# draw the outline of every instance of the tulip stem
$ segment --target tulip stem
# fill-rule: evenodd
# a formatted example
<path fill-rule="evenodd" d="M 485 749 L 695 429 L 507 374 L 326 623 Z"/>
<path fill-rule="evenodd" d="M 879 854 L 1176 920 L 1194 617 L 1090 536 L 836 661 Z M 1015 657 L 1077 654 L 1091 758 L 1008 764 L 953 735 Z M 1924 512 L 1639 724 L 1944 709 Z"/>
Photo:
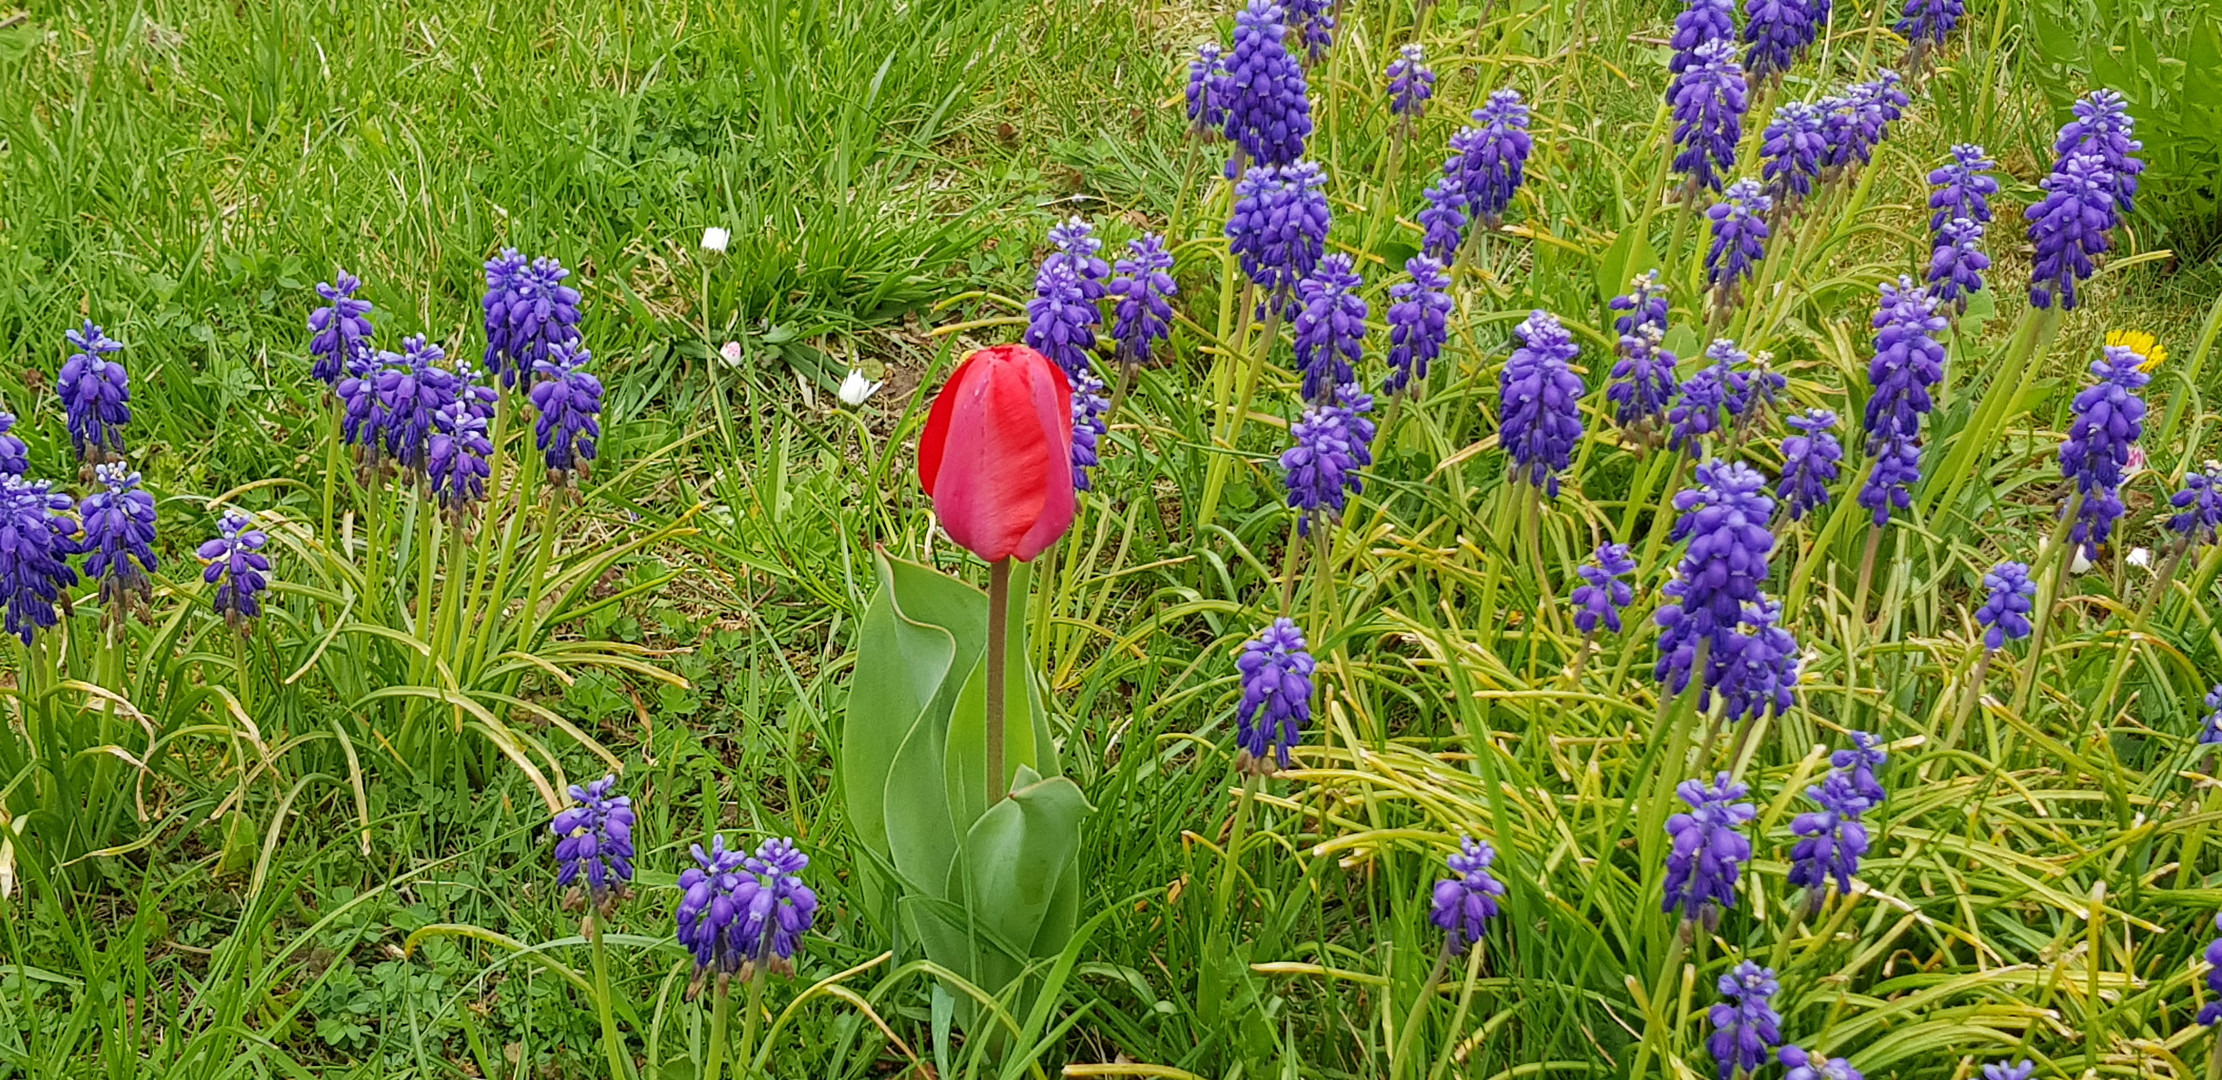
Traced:
<path fill-rule="evenodd" d="M 991 563 L 990 572 L 985 701 L 986 757 L 987 773 L 987 804 L 991 807 L 1001 801 L 1007 793 L 1007 778 L 1005 772 L 1005 684 L 1007 623 L 1011 567 L 1009 557 Z"/>

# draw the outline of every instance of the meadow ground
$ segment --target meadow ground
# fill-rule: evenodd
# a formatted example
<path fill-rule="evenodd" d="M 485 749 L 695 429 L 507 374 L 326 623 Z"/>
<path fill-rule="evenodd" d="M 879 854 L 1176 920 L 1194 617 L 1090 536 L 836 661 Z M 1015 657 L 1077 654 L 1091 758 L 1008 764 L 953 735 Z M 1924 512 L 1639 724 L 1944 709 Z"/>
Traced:
<path fill-rule="evenodd" d="M 1707 1076 L 1714 980 L 1746 957 L 1779 970 L 1784 1036 L 1881 1076 L 1966 1077 L 1988 1060 L 2033 1057 L 2043 1075 L 2195 1076 L 2206 1069 L 2204 951 L 2222 880 L 2200 698 L 2222 675 L 2212 544 L 2172 560 L 2164 501 L 2218 444 L 2217 265 L 2173 258 L 2152 206 L 2126 224 L 2084 307 L 2052 320 L 2028 314 L 2019 209 L 2038 197 L 2062 111 L 2024 65 L 2028 6 L 1977 0 L 1869 166 L 1782 230 L 1753 301 L 1721 325 L 1788 378 L 1784 406 L 1835 408 L 1850 456 L 1832 508 L 1780 533 L 1769 585 L 1802 652 L 1796 707 L 1718 738 L 1650 678 L 1681 456 L 1619 437 L 1608 419 L 1609 299 L 1654 265 L 1675 290 L 1670 345 L 1694 372 L 1706 323 L 1697 217 L 1664 203 L 1669 4 L 1635 0 L 1345 1 L 1338 40 L 1309 76 L 1338 249 L 1356 256 L 1375 322 L 1360 377 L 1383 371 L 1384 315 L 1446 138 L 1500 85 L 1526 93 L 1537 149 L 1505 232 L 1479 237 L 1458 268 L 1450 345 L 1423 397 L 1382 407 L 1377 461 L 1343 517 L 1298 540 L 1275 463 L 1300 412 L 1286 349 L 1240 394 L 1254 335 L 1225 242 L 1224 146 L 1191 136 L 1179 98 L 1193 46 L 1229 34 L 1227 5 L 999 0 L 549 0 L 544 4 L 40 2 L 13 16 L 0 0 L 0 361 L 35 475 L 76 476 L 54 376 L 82 319 L 124 342 L 132 381 L 129 457 L 161 511 L 152 615 L 110 635 L 88 586 L 61 630 L 6 654 L 11 722 L 0 829 L 0 1076 L 606 1076 L 605 1028 L 620 1029 L 622 1072 L 694 1077 L 716 1033 L 671 934 L 676 876 L 708 834 L 797 838 L 824 906 L 797 964 L 747 1019 L 762 1076 Z M 1003 1037 L 927 966 L 875 895 L 839 782 L 841 735 L 879 548 L 984 583 L 986 571 L 934 533 L 911 456 L 929 397 L 964 350 L 1019 337 L 1050 226 L 1078 214 L 1111 242 L 1167 235 L 1182 293 L 1169 353 L 1123 397 L 1072 535 L 1038 569 L 1028 647 L 1064 765 L 1092 805 L 1079 843 L 1080 934 L 1027 988 Z M 541 498 L 524 453 L 474 532 L 356 481 L 306 354 L 314 285 L 348 269 L 375 305 L 382 344 L 418 332 L 477 356 L 485 260 L 507 246 L 570 266 L 604 398 L 599 458 L 573 503 Z M 1983 143 L 2001 164 L 1994 283 L 1954 329 L 1912 511 L 1873 533 L 1853 499 L 1877 284 L 1927 267 L 1925 176 L 1956 142 Z M 2105 333 L 2144 330 L 2165 350 L 2119 537 L 2087 573 L 2065 571 L 2056 447 Z M 1588 432 L 1549 506 L 1506 478 L 1497 385 L 1518 321 L 1552 309 L 1581 343 Z M 616 767 L 638 810 L 639 890 L 608 922 L 606 974 L 557 901 L 542 792 Z M 1719 768 L 1752 784 L 1756 852 L 1740 907 L 1686 944 L 1659 899 L 1672 784 Z M 1233 769 L 1238 646 L 1280 613 L 1298 617 L 1320 662 L 1319 699 L 1295 769 L 1249 791 Z M 1892 751 L 1858 888 L 1808 916 L 1790 874 L 1791 823 L 1851 730 L 1876 732 Z M 192 553 L 231 505 L 274 523 L 273 614 L 244 639 L 213 614 Z M 1492 839 L 1509 893 L 1484 947 L 1446 966 L 1428 895 L 1462 833 Z M 1839 0 L 1833 30 L 1754 110 L 1865 80 L 1904 51 L 1870 1 Z M 2038 567 L 2050 634 L 1992 659 L 1973 620 L 1985 568 L 2010 557 Z M 1574 632 L 1565 599 L 1599 540 L 1631 541 L 1640 559 L 1626 635 Z M 1411 39 L 1440 71 L 1435 108 L 1407 138 L 1385 114 L 1381 69 Z M 1777 473 L 1779 418 L 1714 449 Z M 884 384 L 858 409 L 834 400 L 851 367 Z"/>

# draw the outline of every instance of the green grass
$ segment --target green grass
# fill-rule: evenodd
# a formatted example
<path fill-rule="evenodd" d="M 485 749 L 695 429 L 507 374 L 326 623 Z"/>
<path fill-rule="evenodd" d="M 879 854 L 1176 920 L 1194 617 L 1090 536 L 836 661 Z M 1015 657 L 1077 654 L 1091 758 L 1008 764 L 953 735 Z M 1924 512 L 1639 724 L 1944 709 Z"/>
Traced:
<path fill-rule="evenodd" d="M 39 476 L 73 472 L 51 381 L 64 329 L 89 316 L 131 346 L 134 462 L 164 503 L 158 618 L 106 651 L 87 599 L 56 654 L 13 651 L 11 711 L 67 710 L 81 790 L 64 803 L 11 776 L 16 888 L 0 910 L 0 1076 L 576 1076 L 603 1071 L 587 948 L 552 890 L 540 793 L 486 735 L 436 724 L 459 711 L 365 697 L 382 686 L 446 686 L 394 636 L 333 630 L 353 619 L 439 643 L 514 625 L 538 594 L 487 587 L 484 605 L 416 600 L 414 576 L 527 560 L 542 519 L 512 490 L 452 563 L 429 520 L 377 523 L 378 499 L 335 477 L 348 545 L 325 533 L 325 406 L 303 360 L 308 287 L 343 266 L 365 277 L 384 340 L 420 330 L 476 354 L 480 263 L 502 245 L 562 257 L 586 296 L 586 337 L 610 391 L 604 457 L 582 504 L 555 517 L 565 592 L 537 639 L 563 677 L 487 664 L 457 692 L 537 702 L 619 760 L 641 814 L 641 891 L 611 926 L 612 1009 L 634 1057 L 688 1077 L 710 1032 L 669 932 L 673 877 L 708 831 L 799 838 L 828 907 L 793 980 L 772 986 L 768 1076 L 1025 1075 L 1124 1060 L 1205 1076 L 1630 1075 L 1704 1075 L 1712 979 L 1743 955 L 1781 968 L 1785 1036 L 1882 1076 L 1963 1077 L 1992 1057 L 2034 1056 L 2044 1075 L 2195 1075 L 2205 1068 L 2198 955 L 2222 892 L 2211 772 L 2189 742 L 2222 663 L 2211 548 L 2163 586 L 2119 558 L 2160 540 L 2154 504 L 2217 445 L 2210 309 L 2222 270 L 2153 260 L 2106 273 L 2020 385 L 1999 374 L 2027 266 L 2013 223 L 2050 158 L 2048 100 L 2021 75 L 2022 6 L 1981 3 L 1855 195 L 1838 196 L 1736 332 L 1791 377 L 1790 398 L 1857 416 L 1876 281 L 1919 269 L 1922 177 L 1954 141 L 1982 141 L 2005 161 L 1994 317 L 1964 326 L 1932 430 L 1932 463 L 1951 452 L 1989 395 L 2023 389 L 1956 487 L 1933 477 L 1860 588 L 1865 526 L 1857 509 L 1786 531 L 1773 585 L 1809 658 L 1797 710 L 1700 762 L 1648 676 L 1667 461 L 1592 437 L 1531 547 L 1492 437 L 1509 325 L 1539 305 L 1591 328 L 1640 262 L 1618 239 L 1643 233 L 1691 326 L 1696 237 L 1655 204 L 1666 3 L 1443 2 L 1426 18 L 1441 98 L 1392 173 L 1376 73 L 1413 26 L 1409 5 L 1349 0 L 1342 39 L 1314 79 L 1340 248 L 1360 255 L 1375 313 L 1417 234 L 1403 224 L 1464 110 L 1507 81 L 1537 105 L 1538 154 L 1511 224 L 1462 276 L 1452 350 L 1422 403 L 1403 406 L 1323 566 L 1290 555 L 1275 456 L 1295 397 L 1284 346 L 1233 450 L 1211 448 L 1250 343 L 1224 317 L 1219 150 L 1186 139 L 1176 100 L 1187 48 L 1227 29 L 1217 6 L 972 2 L 239 5 L 40 4 L 0 35 L 0 350 Z M 1083 834 L 1084 936 L 1046 1041 L 1015 1055 L 954 1025 L 949 992 L 862 914 L 833 762 L 875 546 L 985 578 L 932 530 L 909 463 L 925 400 L 961 347 L 1012 338 L 1046 224 L 1078 212 L 1118 244 L 1144 228 L 1170 234 L 1185 298 L 1169 364 L 1142 374 L 1037 605 L 1035 646 L 1068 770 L 1098 809 Z M 2148 329 L 2171 351 L 2150 389 L 2155 421 L 2115 557 L 2066 584 L 2043 652 L 1991 664 L 1987 699 L 1956 723 L 1980 646 L 1970 616 L 1981 569 L 2037 552 L 2060 496 L 2052 454 L 2101 333 Z M 1746 902 L 1674 966 L 1654 860 L 1668 785 L 1716 767 L 1740 770 L 1763 807 Z M 1228 878 L 1235 647 L 1281 608 L 1285 589 L 1322 660 L 1322 696 L 1297 772 L 1271 782 Z M 1785 882 L 1789 819 L 1848 728 L 1881 732 L 1894 750 L 1860 893 L 1801 923 Z M 236 647 L 191 572 L 214 496 L 299 525 L 278 564 L 282 613 Z M 1478 963 L 1435 982 L 1426 890 L 1461 831 L 1493 839 L 1510 895 Z M 1576 566 L 1599 537 L 1632 539 L 1646 562 L 1628 632 L 1579 666 L 1562 607 Z M 1791 93 L 1854 79 L 1897 49 L 1842 0 L 1832 44 L 1797 69 Z M 601 774 L 594 750 L 522 709 L 500 710 L 549 779 Z M 38 665 L 123 692 L 147 725 L 72 691 L 41 698 Z M 830 385 L 853 360 L 892 378 L 864 410 L 830 408 Z M 559 650 L 632 647 L 685 685 Z M 1214 454 L 1236 462 L 1214 520 L 1196 520 Z M 1609 357 L 1584 334 L 1592 435 Z M 364 569 L 375 534 L 397 543 L 390 581 Z M 734 231 L 722 260 L 694 250 L 707 225 Z M 258 746 L 215 688 L 244 692 Z M 1737 451 L 1771 473 L 1773 432 Z M 709 359 L 727 339 L 747 346 L 738 372 Z M 2158 242 L 2141 218 L 2117 257 Z"/>

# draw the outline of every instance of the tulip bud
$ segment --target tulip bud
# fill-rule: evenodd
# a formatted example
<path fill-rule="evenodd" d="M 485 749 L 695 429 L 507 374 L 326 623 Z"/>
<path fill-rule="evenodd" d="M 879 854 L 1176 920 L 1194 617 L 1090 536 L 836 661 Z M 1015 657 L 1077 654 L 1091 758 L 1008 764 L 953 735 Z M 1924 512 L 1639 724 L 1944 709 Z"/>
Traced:
<path fill-rule="evenodd" d="M 1014 344 L 979 350 L 964 359 L 934 401 L 918 448 L 921 486 L 933 500 L 940 523 L 954 541 L 990 563 L 1012 557 L 1029 562 L 1061 537 L 1071 525 L 1076 506 L 1069 460 L 1072 440 L 1071 388 L 1064 374 L 1045 356 L 1031 348 Z"/>

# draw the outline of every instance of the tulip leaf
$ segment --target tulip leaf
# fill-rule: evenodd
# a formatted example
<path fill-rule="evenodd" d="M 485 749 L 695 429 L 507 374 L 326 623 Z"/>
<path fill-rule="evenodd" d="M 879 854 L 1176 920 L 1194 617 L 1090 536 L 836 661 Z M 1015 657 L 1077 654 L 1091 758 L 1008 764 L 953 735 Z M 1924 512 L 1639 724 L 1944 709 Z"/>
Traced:
<path fill-rule="evenodd" d="M 998 991 L 1016 976 L 1030 956 L 1055 955 L 1065 942 L 1059 939 L 1047 953 L 1038 950 L 1040 931 L 1056 910 L 1075 862 L 1081 820 L 1093 810 L 1076 784 L 1063 777 L 1043 778 L 1025 766 L 1017 772 L 1019 786 L 975 821 L 966 839 L 962 866 L 966 903 L 977 931 L 980 986 Z M 1069 938 L 1072 924 L 1067 922 L 1063 934 Z"/>
<path fill-rule="evenodd" d="M 898 752 L 914 727 L 932 716 L 934 702 L 955 666 L 960 643 L 949 625 L 953 612 L 963 607 L 963 584 L 938 574 L 905 572 L 898 583 L 898 564 L 908 571 L 924 569 L 895 563 L 882 554 L 875 559 L 880 585 L 863 616 L 842 739 L 842 781 L 850 819 L 860 839 L 878 854 L 889 855 L 884 815 L 886 780 Z"/>

